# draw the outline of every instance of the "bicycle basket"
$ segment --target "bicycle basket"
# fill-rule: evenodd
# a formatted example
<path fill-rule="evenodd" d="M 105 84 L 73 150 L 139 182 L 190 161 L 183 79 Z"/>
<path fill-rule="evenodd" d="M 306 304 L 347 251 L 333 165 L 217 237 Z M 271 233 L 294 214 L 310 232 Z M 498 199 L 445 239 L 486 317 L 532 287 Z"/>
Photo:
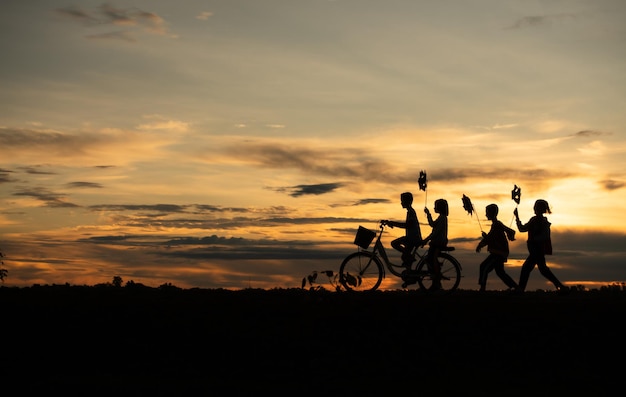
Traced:
<path fill-rule="evenodd" d="M 354 244 L 355 244 L 364 249 L 367 249 L 376 235 L 375 232 L 361 226 L 359 226 L 355 237 Z"/>

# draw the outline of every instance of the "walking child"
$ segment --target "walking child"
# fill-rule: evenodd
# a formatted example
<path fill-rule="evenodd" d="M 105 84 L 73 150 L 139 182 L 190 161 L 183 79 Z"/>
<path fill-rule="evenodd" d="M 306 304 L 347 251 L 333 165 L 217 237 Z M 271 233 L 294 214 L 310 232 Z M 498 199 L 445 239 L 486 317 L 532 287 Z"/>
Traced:
<path fill-rule="evenodd" d="M 527 245 L 529 254 L 522 266 L 518 285 L 520 291 L 524 292 L 531 272 L 536 265 L 542 275 L 551 282 L 560 291 L 566 291 L 569 289 L 562 284 L 547 266 L 545 256 L 547 254 L 552 254 L 552 250 L 550 234 L 550 226 L 551 224 L 543 214 L 551 212 L 547 201 L 542 199 L 537 199 L 533 207 L 535 215 L 526 224 L 522 224 L 519 218 L 517 207 L 514 211 L 517 227 L 520 232 L 528 232 L 528 236 Z"/>
<path fill-rule="evenodd" d="M 490 204 L 486 206 L 486 215 L 487 219 L 492 221 L 491 227 L 488 233 L 482 232 L 483 239 L 478 244 L 476 248 L 477 253 L 481 251 L 481 248 L 486 246 L 489 253 L 488 257 L 480 264 L 479 271 L 479 278 L 478 283 L 480 287 L 479 291 L 484 292 L 486 289 L 488 275 L 491 271 L 495 271 L 496 275 L 512 290 L 517 290 L 518 286 L 512 278 L 505 272 L 504 265 L 508 258 L 509 252 L 509 246 L 508 241 L 515 241 L 515 231 L 502 223 L 497 217 L 500 208 L 495 204 Z"/>

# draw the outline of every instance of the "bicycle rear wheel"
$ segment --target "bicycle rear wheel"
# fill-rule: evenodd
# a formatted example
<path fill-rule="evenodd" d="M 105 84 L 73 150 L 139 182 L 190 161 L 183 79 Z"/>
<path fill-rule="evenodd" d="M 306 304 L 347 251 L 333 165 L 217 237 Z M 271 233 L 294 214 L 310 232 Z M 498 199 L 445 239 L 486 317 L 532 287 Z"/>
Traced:
<path fill-rule="evenodd" d="M 459 285 L 461 276 L 461 265 L 454 257 L 447 253 L 441 252 L 437 259 L 441 264 L 441 289 L 444 291 L 453 291 L 457 289 Z M 418 278 L 419 288 L 428 289 L 433 285 L 433 274 L 429 271 L 427 261 L 421 261 L 416 269 L 418 274 L 424 274 Z"/>
<path fill-rule="evenodd" d="M 378 257 L 367 251 L 360 251 L 349 255 L 345 258 L 340 267 L 339 272 L 340 282 L 345 289 L 351 291 L 361 291 L 376 290 L 380 285 L 382 281 L 384 273 L 383 267 Z"/>

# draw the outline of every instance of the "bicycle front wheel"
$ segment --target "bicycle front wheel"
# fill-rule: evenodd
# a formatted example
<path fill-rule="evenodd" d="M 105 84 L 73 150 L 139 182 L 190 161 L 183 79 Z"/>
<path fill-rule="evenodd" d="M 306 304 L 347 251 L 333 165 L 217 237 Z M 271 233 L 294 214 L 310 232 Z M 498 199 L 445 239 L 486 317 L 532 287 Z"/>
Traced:
<path fill-rule="evenodd" d="M 352 254 L 345 258 L 340 267 L 339 272 L 340 282 L 346 290 L 353 291 L 361 291 L 376 290 L 380 285 L 382 281 L 384 273 L 383 267 L 378 257 L 367 251 L 360 251 Z"/>
<path fill-rule="evenodd" d="M 441 265 L 441 289 L 444 291 L 453 291 L 457 289 L 460 283 L 461 273 L 461 265 L 454 257 L 447 253 L 441 252 L 437 259 Z M 425 260 L 420 262 L 417 268 L 417 273 L 423 275 L 418 278 L 419 288 L 428 289 L 433 285 L 433 276 L 429 269 L 427 262 Z"/>

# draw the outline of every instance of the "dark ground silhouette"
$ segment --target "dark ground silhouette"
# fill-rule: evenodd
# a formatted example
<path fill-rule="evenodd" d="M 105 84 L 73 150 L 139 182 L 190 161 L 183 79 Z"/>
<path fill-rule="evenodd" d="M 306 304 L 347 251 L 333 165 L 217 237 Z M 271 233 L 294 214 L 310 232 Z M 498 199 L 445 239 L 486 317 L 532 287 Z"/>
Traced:
<path fill-rule="evenodd" d="M 39 392 L 90 395 L 250 395 L 265 391 L 280 395 L 389 395 L 394 392 L 410 392 L 416 395 L 505 396 L 606 395 L 623 387 L 625 291 L 618 286 L 592 291 L 573 291 L 564 296 L 554 292 L 527 292 L 521 295 L 498 292 L 457 291 L 449 295 L 407 291 L 344 292 L 291 289 L 233 291 L 177 288 L 40 286 L 28 288 L 0 288 L 1 319 L 0 388 L 26 394 Z"/>

